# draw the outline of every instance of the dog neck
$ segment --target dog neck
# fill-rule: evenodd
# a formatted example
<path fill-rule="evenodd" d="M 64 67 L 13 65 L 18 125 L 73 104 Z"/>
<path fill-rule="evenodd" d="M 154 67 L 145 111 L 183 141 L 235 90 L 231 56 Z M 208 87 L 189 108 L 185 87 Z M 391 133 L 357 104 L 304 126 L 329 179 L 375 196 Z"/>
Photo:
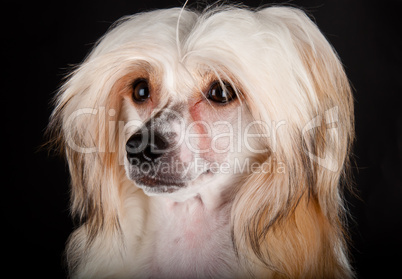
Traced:
<path fill-rule="evenodd" d="M 168 197 L 152 197 L 153 203 L 153 210 L 159 212 L 159 218 L 154 224 L 154 228 L 156 243 L 152 257 L 152 273 L 159 274 L 169 274 L 173 276 L 186 277 L 193 277 L 196 275 L 192 269 L 197 266 L 197 275 L 206 276 L 224 266 L 236 266 L 236 259 L 230 236 L 230 218 L 231 200 L 227 194 L 221 188 L 216 185 L 205 185 L 201 191 L 192 197 L 184 201 L 179 202 Z M 222 270 L 222 276 L 228 276 L 233 270 Z"/>

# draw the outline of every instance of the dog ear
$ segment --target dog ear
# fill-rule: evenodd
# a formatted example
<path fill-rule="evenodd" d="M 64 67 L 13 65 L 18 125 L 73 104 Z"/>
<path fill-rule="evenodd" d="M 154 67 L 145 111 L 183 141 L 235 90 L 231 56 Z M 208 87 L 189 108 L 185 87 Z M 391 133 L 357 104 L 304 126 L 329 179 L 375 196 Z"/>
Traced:
<path fill-rule="evenodd" d="M 249 262 L 259 262 L 261 266 L 283 275 L 291 277 L 308 277 L 312 274 L 332 275 L 337 274 L 343 278 L 351 278 L 351 270 L 347 262 L 344 235 L 344 209 L 340 187 L 340 180 L 347 180 L 348 156 L 353 138 L 353 102 L 349 84 L 339 59 L 330 45 L 311 20 L 302 11 L 292 8 L 275 7 L 257 11 L 256 18 L 260 21 L 267 47 L 282 46 L 275 49 L 276 59 L 281 59 L 277 69 L 286 79 L 279 77 L 273 81 L 280 90 L 267 92 L 261 87 L 248 97 L 251 111 L 267 112 L 268 118 L 258 118 L 265 113 L 255 114 L 255 118 L 272 125 L 273 121 L 286 121 L 285 125 L 275 131 L 275 146 L 267 142 L 270 151 L 266 159 L 277 164 L 262 164 L 263 169 L 250 175 L 237 194 L 232 211 L 233 234 L 239 253 L 255 255 Z M 283 163 L 286 167 L 278 173 L 278 163 Z M 285 119 L 279 114 L 281 110 L 289 112 Z M 270 102 L 262 96 L 271 94 Z M 267 70 L 271 67 L 267 58 Z M 289 102 L 284 104 L 285 98 L 289 98 Z"/>
<path fill-rule="evenodd" d="M 51 117 L 49 128 L 53 137 L 58 144 L 57 148 L 63 151 L 66 156 L 71 176 L 71 208 L 72 214 L 80 224 L 85 224 L 90 242 L 101 228 L 113 230 L 119 228 L 118 213 L 119 201 L 118 196 L 119 172 L 121 167 L 118 162 L 118 152 L 111 152 L 110 147 L 115 151 L 118 140 L 117 133 L 106 133 L 111 128 L 109 124 L 117 118 L 116 112 L 120 102 L 113 92 L 113 77 L 109 78 L 109 83 L 105 83 L 103 76 L 94 74 L 97 68 L 102 70 L 102 65 L 96 65 L 97 61 L 85 62 L 70 75 L 68 80 L 62 87 L 57 96 L 55 109 Z"/>

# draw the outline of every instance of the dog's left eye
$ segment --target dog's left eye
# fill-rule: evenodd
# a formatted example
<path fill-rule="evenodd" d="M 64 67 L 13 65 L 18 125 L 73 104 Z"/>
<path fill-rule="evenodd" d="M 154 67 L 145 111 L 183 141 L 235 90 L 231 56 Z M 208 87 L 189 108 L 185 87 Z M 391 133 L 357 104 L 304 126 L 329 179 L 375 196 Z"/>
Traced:
<path fill-rule="evenodd" d="M 132 96 L 133 100 L 137 103 L 142 103 L 147 100 L 150 96 L 150 93 L 148 84 L 146 80 L 141 79 L 134 82 L 133 87 L 133 92 Z"/>
<path fill-rule="evenodd" d="M 231 101 L 236 98 L 236 94 L 234 90 L 229 83 L 225 82 L 223 82 L 224 88 L 222 87 L 220 82 L 214 82 L 210 88 L 208 93 L 207 98 L 217 103 L 223 103 L 221 104 L 227 103 Z"/>

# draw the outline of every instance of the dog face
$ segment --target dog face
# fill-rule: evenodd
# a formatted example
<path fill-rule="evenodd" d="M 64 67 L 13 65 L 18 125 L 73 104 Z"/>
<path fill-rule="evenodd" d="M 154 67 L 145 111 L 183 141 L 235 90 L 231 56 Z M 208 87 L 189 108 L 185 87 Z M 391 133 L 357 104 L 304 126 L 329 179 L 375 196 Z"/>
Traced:
<path fill-rule="evenodd" d="M 210 72 L 187 68 L 174 78 L 172 89 L 163 81 L 163 74 L 158 76 L 157 71 L 152 70 L 144 76 L 137 76 L 131 79 L 130 89 L 124 99 L 125 122 L 130 123 L 134 119 L 139 120 L 140 126 L 134 124 L 128 133 L 129 137 L 125 147 L 126 154 L 124 162 L 127 176 L 132 180 L 149 195 L 192 196 L 208 183 L 220 181 L 220 187 L 229 183 L 236 171 L 234 166 L 241 164 L 245 159 L 251 156 L 247 154 L 242 136 L 246 127 L 251 131 L 249 124 L 253 119 L 239 85 L 232 78 L 227 80 Z M 256 147 L 256 143 L 248 139 L 247 144 L 252 144 Z M 173 73 L 173 68 L 168 70 Z"/>

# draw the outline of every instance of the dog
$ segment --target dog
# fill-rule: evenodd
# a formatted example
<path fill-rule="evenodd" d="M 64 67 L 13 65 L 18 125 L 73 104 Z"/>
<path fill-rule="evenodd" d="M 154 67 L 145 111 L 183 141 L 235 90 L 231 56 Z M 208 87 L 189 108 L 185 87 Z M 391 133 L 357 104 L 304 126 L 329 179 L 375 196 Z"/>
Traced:
<path fill-rule="evenodd" d="M 348 257 L 346 225 L 346 211 L 342 189 L 350 183 L 349 171 L 351 147 L 354 136 L 353 99 L 349 83 L 337 54 L 316 26 L 303 11 L 292 7 L 272 7 L 255 9 L 221 4 L 199 12 L 184 8 L 157 10 L 125 17 L 117 22 L 96 44 L 83 63 L 73 70 L 55 98 L 55 107 L 49 126 L 55 147 L 66 156 L 71 176 L 71 212 L 78 224 L 67 243 L 66 260 L 71 278 L 350 278 L 354 276 Z"/>

